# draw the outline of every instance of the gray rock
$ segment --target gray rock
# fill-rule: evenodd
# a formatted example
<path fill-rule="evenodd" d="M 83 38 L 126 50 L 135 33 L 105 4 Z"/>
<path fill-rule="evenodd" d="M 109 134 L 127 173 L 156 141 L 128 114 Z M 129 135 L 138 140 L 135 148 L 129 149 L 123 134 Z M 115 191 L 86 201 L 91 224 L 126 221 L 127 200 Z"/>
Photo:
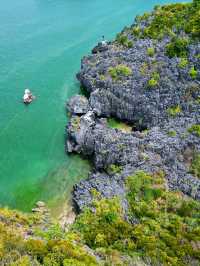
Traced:
<path fill-rule="evenodd" d="M 38 203 L 37 201 L 35 205 L 39 208 L 41 208 L 46 207 L 46 206 L 45 202 L 41 201 L 38 201 Z"/>
<path fill-rule="evenodd" d="M 165 46 L 170 42 L 170 37 L 166 36 L 162 40 L 158 41 L 147 39 L 139 39 L 125 31 L 129 40 L 133 40 L 133 48 L 125 48 L 114 43 L 108 45 L 106 50 L 82 58 L 81 69 L 77 76 L 77 78 L 90 94 L 88 103 L 85 99 L 85 108 L 81 108 L 81 112 L 74 111 L 81 100 L 78 96 L 71 100 L 72 117 L 67 127 L 67 136 L 66 145 L 69 152 L 78 152 L 90 158 L 94 165 L 94 169 L 87 179 L 74 186 L 73 198 L 78 210 L 91 205 L 92 197 L 91 191 L 95 189 L 104 197 L 120 196 L 125 210 L 127 205 L 125 197 L 125 181 L 128 176 L 138 170 L 142 170 L 152 173 L 162 170 L 165 174 L 169 190 L 179 190 L 195 199 L 200 200 L 200 179 L 190 173 L 191 158 L 200 151 L 200 138 L 196 135 L 188 132 L 188 128 L 195 124 L 200 124 L 200 105 L 196 99 L 200 99 L 200 61 L 197 57 L 200 52 L 200 42 L 189 45 L 188 65 L 183 68 L 179 67 L 180 59 L 167 57 L 165 53 Z M 117 129 L 108 128 L 105 117 L 114 117 L 132 124 L 135 131 L 125 133 Z M 128 76 L 121 75 L 119 79 L 113 79 L 109 73 L 109 68 L 124 64 L 131 69 L 132 74 Z M 197 77 L 193 78 L 188 74 L 193 65 L 197 71 Z M 120 172 L 112 173 L 108 170 L 111 164 L 119 168 Z M 157 76 L 157 84 L 151 88 L 148 81 Z M 155 53 L 151 58 L 147 52 L 148 47 L 154 47 Z M 152 19 L 151 17 L 145 22 L 141 22 L 140 26 L 143 30 Z M 148 133 L 144 133 L 143 129 L 148 129 Z M 174 109 L 179 110 L 173 114 Z"/>
<path fill-rule="evenodd" d="M 88 111 L 89 107 L 87 98 L 83 96 L 79 95 L 76 95 L 72 97 L 67 104 L 68 111 L 72 114 L 76 114 L 79 115 L 84 114 Z"/>

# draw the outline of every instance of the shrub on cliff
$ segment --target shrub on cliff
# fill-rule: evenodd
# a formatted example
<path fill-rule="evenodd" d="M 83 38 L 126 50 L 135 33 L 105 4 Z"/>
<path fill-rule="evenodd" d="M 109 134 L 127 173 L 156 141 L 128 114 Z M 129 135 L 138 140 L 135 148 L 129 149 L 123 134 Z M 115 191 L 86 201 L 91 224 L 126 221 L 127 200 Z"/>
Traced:
<path fill-rule="evenodd" d="M 160 79 L 160 76 L 158 72 L 153 72 L 150 79 L 149 79 L 148 83 L 148 87 L 152 88 L 157 86 Z"/>
<path fill-rule="evenodd" d="M 194 66 L 190 69 L 189 74 L 192 79 L 196 79 L 197 77 L 198 72 L 197 71 Z"/>
<path fill-rule="evenodd" d="M 188 64 L 189 63 L 187 59 L 188 58 L 181 58 L 179 64 L 177 65 L 181 68 L 185 68 Z"/>
<path fill-rule="evenodd" d="M 36 265 L 44 265 L 48 266 L 53 265 L 57 266 L 62 265 L 93 266 L 98 265 L 94 257 L 88 253 L 81 242 L 80 238 L 77 234 L 67 233 L 67 234 L 60 228 L 56 225 L 53 226 L 46 223 L 41 215 L 33 214 L 23 214 L 17 211 L 13 211 L 6 209 L 0 209 L 0 265 L 21 265 L 25 266 Z"/>
<path fill-rule="evenodd" d="M 123 46 L 128 48 L 132 48 L 133 44 L 134 43 L 130 40 L 128 38 L 125 34 L 118 34 L 116 39 L 117 43 L 118 43 Z"/>
<path fill-rule="evenodd" d="M 148 49 L 147 47 L 147 53 L 150 57 L 154 56 L 155 52 L 155 49 L 153 47 L 149 47 Z"/>
<path fill-rule="evenodd" d="M 194 0 L 193 3 L 181 3 L 173 4 L 162 6 L 158 6 L 154 9 L 153 13 L 148 16 L 147 18 L 142 16 L 137 19 L 137 22 L 145 21 L 148 17 L 152 18 L 148 24 L 144 29 L 142 33 L 140 33 L 140 37 L 147 37 L 155 39 L 161 39 L 166 35 L 174 37 L 180 32 L 182 31 L 190 34 L 193 39 L 200 38 L 200 26 L 199 28 L 200 20 L 200 8 L 199 1 Z"/>
<path fill-rule="evenodd" d="M 130 69 L 128 66 L 121 64 L 122 65 L 118 65 L 115 67 L 110 67 L 108 71 L 110 75 L 112 78 L 112 79 L 116 80 L 121 79 L 121 78 L 130 76 L 132 73 L 131 67 Z"/>
<path fill-rule="evenodd" d="M 196 153 L 195 152 L 194 157 L 191 164 L 190 169 L 190 173 L 199 178 L 200 178 L 200 154 Z"/>
<path fill-rule="evenodd" d="M 100 250 L 118 250 L 122 254 L 126 254 L 134 257 L 136 253 L 144 259 L 149 258 L 153 265 L 187 265 L 187 260 L 198 260 L 200 255 L 197 245 L 200 236 L 199 225 L 199 218 L 200 204 L 189 198 L 184 198 L 181 193 L 166 191 L 163 172 L 159 172 L 152 175 L 139 171 L 127 179 L 127 199 L 129 203 L 129 220 L 131 223 L 124 219 L 124 214 L 119 199 L 96 199 L 93 204 L 94 210 L 86 209 L 80 216 L 75 224 L 74 229 L 82 233 L 87 244 L 92 248 Z"/>
<path fill-rule="evenodd" d="M 170 43 L 166 46 L 166 54 L 170 57 L 176 57 L 174 56 L 181 57 L 186 57 L 188 53 L 188 40 L 184 38 L 173 38 Z"/>
<path fill-rule="evenodd" d="M 167 113 L 172 117 L 176 117 L 180 112 L 181 114 L 181 108 L 178 104 L 177 106 L 173 106 L 168 108 L 167 111 Z"/>
<path fill-rule="evenodd" d="M 189 133 L 194 134 L 199 137 L 200 137 L 200 124 L 194 124 L 196 125 L 192 125 L 188 130 Z"/>

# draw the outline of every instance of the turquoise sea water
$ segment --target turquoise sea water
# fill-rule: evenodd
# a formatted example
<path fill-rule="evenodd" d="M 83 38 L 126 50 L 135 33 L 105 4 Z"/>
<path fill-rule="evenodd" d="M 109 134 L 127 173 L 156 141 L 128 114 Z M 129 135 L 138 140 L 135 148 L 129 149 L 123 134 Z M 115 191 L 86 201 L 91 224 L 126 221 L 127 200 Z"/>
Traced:
<path fill-rule="evenodd" d="M 79 85 L 75 78 L 75 74 L 79 70 L 81 56 L 88 54 L 90 50 L 104 34 L 107 39 L 111 39 L 126 25 L 130 25 L 133 21 L 134 16 L 149 10 L 156 4 L 162 4 L 177 1 L 139 0 L 43 0 L 33 0 L 7 1 L 0 0 L 0 204 L 24 210 L 30 210 L 36 200 L 46 200 L 52 207 L 66 196 L 75 182 L 86 175 L 89 170 L 88 163 L 77 156 L 67 156 L 64 151 L 64 130 L 67 119 L 65 111 L 65 103 L 68 98 L 79 91 Z M 26 87 L 30 88 L 38 98 L 31 106 L 24 106 L 21 101 L 23 92 Z"/>

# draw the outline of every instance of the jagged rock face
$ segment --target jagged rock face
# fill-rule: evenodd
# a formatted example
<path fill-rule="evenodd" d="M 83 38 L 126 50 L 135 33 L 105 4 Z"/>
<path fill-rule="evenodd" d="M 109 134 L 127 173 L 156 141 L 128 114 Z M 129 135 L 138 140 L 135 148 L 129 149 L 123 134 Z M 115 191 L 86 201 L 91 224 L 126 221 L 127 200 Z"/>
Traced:
<path fill-rule="evenodd" d="M 79 115 L 84 114 L 88 111 L 89 107 L 88 103 L 88 99 L 83 96 L 79 95 L 74 95 L 76 96 L 73 96 L 67 104 L 67 108 L 71 114 L 75 114 Z"/>
<path fill-rule="evenodd" d="M 67 140 L 66 144 L 68 152 L 77 152 L 89 157 L 94 165 L 94 170 L 87 180 L 82 181 L 74 187 L 73 198 L 79 210 L 86 206 L 90 205 L 92 198 L 92 189 L 96 190 L 106 197 L 120 196 L 126 209 L 126 202 L 125 197 L 126 187 L 125 183 L 127 176 L 138 170 L 143 170 L 150 173 L 164 171 L 169 190 L 179 190 L 196 199 L 200 200 L 200 180 L 191 170 L 191 163 L 195 155 L 200 153 L 200 138 L 197 134 L 189 133 L 188 129 L 194 125 L 200 125 L 200 42 L 189 44 L 188 49 L 187 63 L 182 67 L 182 59 L 177 57 L 169 58 L 166 54 L 166 46 L 171 41 L 170 37 L 165 37 L 161 40 L 139 39 L 127 32 L 128 39 L 133 44 L 131 48 L 123 47 L 114 42 L 109 44 L 105 50 L 100 50 L 96 47 L 93 54 L 82 59 L 81 70 L 77 75 L 78 79 L 89 93 L 89 99 L 82 100 L 86 103 L 87 108 L 83 108 L 77 95 L 77 101 L 72 99 L 73 104 L 69 104 L 69 109 L 72 113 L 72 118 L 67 127 Z M 117 129 L 108 128 L 106 117 L 114 117 L 132 124 L 134 131 L 125 133 Z M 125 74 L 117 76 L 116 72 L 111 72 L 119 66 L 126 66 Z M 139 28 L 145 28 L 149 21 L 142 21 Z M 195 72 L 195 77 L 189 73 L 194 66 Z M 115 166 L 115 172 L 110 172 L 109 166 Z M 80 107 L 84 113 L 73 111 Z M 179 37 L 185 37 L 181 31 Z M 148 128 L 148 133 L 141 132 Z"/>
<path fill-rule="evenodd" d="M 106 124 L 104 119 L 100 119 L 95 117 L 94 113 L 89 112 L 81 117 L 79 129 L 74 134 L 71 126 L 68 126 L 68 132 L 69 136 L 75 136 L 71 141 L 74 151 L 78 151 L 85 155 L 89 155 L 93 161 L 95 169 L 102 173 L 91 174 L 88 180 L 82 182 L 74 188 L 74 199 L 80 210 L 90 202 L 92 197 L 91 190 L 95 189 L 100 192 L 103 196 L 110 197 L 114 195 L 121 195 L 125 192 L 124 183 L 125 177 L 133 173 L 137 170 L 144 170 L 148 172 L 153 173 L 160 171 L 164 171 L 168 182 L 168 187 L 173 190 L 180 190 L 186 194 L 191 196 L 196 199 L 200 199 L 200 180 L 189 173 L 189 167 L 185 161 L 184 154 L 188 149 L 191 153 L 196 152 L 200 152 L 200 140 L 198 136 L 188 133 L 187 129 L 193 124 L 200 122 L 200 106 L 195 105 L 195 112 L 188 112 L 188 116 L 174 119 L 160 127 L 154 127 L 145 134 L 140 132 L 124 133 L 117 129 L 109 128 Z M 120 167 L 120 173 L 114 173 L 110 174 L 108 169 L 111 164 Z M 176 136 L 168 136 L 171 130 L 176 131 Z"/>
<path fill-rule="evenodd" d="M 84 207 L 89 206 L 93 198 L 92 191 L 94 190 L 100 192 L 102 196 L 107 198 L 111 198 L 117 195 L 117 196 L 121 197 L 124 209 L 126 209 L 127 205 L 127 203 L 125 199 L 124 200 L 125 190 L 124 180 L 121 175 L 111 176 L 105 173 L 92 173 L 88 179 L 80 182 L 80 183 L 74 186 L 73 193 L 73 199 L 79 212 L 80 211 L 84 208 Z"/>
<path fill-rule="evenodd" d="M 200 44 L 189 46 L 189 63 L 185 68 L 177 67 L 181 60 L 177 58 L 170 58 L 165 55 L 165 46 L 170 42 L 168 37 L 159 42 L 146 39 L 142 40 L 134 40 L 134 44 L 132 48 L 128 49 L 120 48 L 114 44 L 108 46 L 108 51 L 83 58 L 80 72 L 77 76 L 83 86 L 91 93 L 89 99 L 91 108 L 100 116 L 108 117 L 113 116 L 120 119 L 141 124 L 149 128 L 157 125 L 168 119 L 167 109 L 173 106 L 179 105 L 185 108 L 185 99 L 192 89 L 199 88 L 200 73 L 199 71 L 197 79 L 193 80 L 188 73 L 191 67 L 194 66 L 199 69 L 199 60 L 196 55 L 200 54 Z M 113 80 L 109 74 L 109 68 L 120 64 L 128 66 L 132 71 L 131 75 L 120 80 Z M 154 87 L 149 87 L 148 82 L 155 73 L 159 73 L 159 79 L 158 84 Z M 147 51 L 149 47 L 154 47 L 155 53 L 153 56 L 149 56 Z M 200 93 L 196 91 L 196 96 Z"/>
<path fill-rule="evenodd" d="M 107 46 L 106 44 L 98 43 L 98 45 L 92 49 L 92 53 L 95 54 L 97 54 L 99 52 L 104 52 L 108 50 L 108 46 L 110 44 L 109 42 Z"/>

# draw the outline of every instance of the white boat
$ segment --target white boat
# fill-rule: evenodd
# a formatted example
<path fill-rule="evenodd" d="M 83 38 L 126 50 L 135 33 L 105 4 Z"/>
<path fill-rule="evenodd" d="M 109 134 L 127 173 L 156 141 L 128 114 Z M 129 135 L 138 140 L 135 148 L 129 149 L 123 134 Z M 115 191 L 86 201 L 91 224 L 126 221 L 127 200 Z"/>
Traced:
<path fill-rule="evenodd" d="M 26 104 L 30 104 L 35 98 L 32 94 L 30 90 L 29 89 L 25 89 L 23 98 L 23 102 Z"/>

